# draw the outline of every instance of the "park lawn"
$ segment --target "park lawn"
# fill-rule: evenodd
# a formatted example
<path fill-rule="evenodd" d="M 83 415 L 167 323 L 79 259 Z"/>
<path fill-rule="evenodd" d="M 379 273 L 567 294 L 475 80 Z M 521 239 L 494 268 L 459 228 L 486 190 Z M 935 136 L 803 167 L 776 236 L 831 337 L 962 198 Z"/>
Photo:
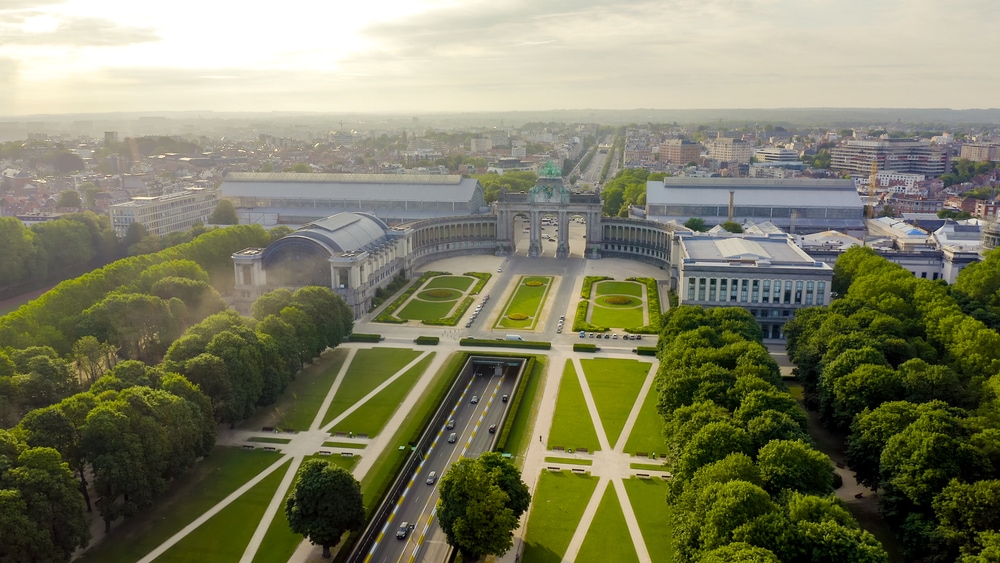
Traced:
<path fill-rule="evenodd" d="M 616 445 L 626 421 L 634 405 L 652 364 L 633 360 L 596 358 L 580 360 L 581 364 L 610 446 Z"/>
<path fill-rule="evenodd" d="M 590 466 L 593 465 L 593 461 L 591 460 L 573 458 L 555 457 L 545 457 L 544 460 L 548 463 L 557 463 L 570 464 Z"/>
<path fill-rule="evenodd" d="M 328 409 L 321 426 L 325 426 L 338 415 L 354 404 L 395 373 L 419 356 L 421 352 L 408 349 L 378 347 L 380 348 L 358 349 L 353 360 L 335 396 Z"/>
<path fill-rule="evenodd" d="M 302 535 L 292 532 L 288 523 L 284 508 L 289 494 L 293 491 L 294 484 L 289 489 L 278 511 L 272 520 L 253 559 L 253 563 L 287 563 L 297 547 L 305 539 Z M 332 456 L 305 456 L 302 463 L 311 458 L 324 459 L 351 471 L 360 459 L 359 456 L 350 457 Z"/>
<path fill-rule="evenodd" d="M 499 320 L 497 320 L 496 328 L 520 328 L 533 329 L 537 323 L 539 313 L 554 279 L 550 276 L 522 276 L 516 289 L 508 301 Z M 507 317 L 517 313 L 527 315 L 528 319 L 520 320 L 514 320 Z M 529 286 L 524 284 L 535 281 L 542 282 L 541 286 Z"/>
<path fill-rule="evenodd" d="M 240 424 L 241 428 L 259 428 L 263 426 L 272 426 L 279 429 L 308 430 L 316 417 L 318 411 L 335 380 L 347 356 L 347 349 L 336 349 L 320 358 L 317 363 L 308 366 L 300 372 L 283 393 L 275 405 L 258 409 L 254 416 Z"/>
<path fill-rule="evenodd" d="M 664 480 L 631 478 L 623 481 L 628 497 L 637 521 L 650 558 L 653 563 L 671 563 L 674 559 L 673 554 L 671 514 L 671 506 L 667 504 L 665 498 L 668 488 L 668 483 Z"/>
<path fill-rule="evenodd" d="M 332 441 L 328 441 L 323 443 L 323 447 L 334 447 L 356 449 L 364 449 L 367 445 L 362 443 L 348 442 Z"/>
<path fill-rule="evenodd" d="M 529 378 L 522 391 L 523 395 L 520 402 L 505 445 L 505 450 L 513 455 L 516 464 L 519 468 L 523 464 L 524 456 L 530 441 L 534 436 L 528 432 L 534 425 L 540 405 L 542 382 L 545 378 L 547 363 L 547 356 L 534 356 L 535 360 L 533 371 L 529 374 L 524 375 Z"/>
<path fill-rule="evenodd" d="M 398 318 L 406 320 L 434 320 L 448 317 L 461 295 L 458 295 L 453 299 L 445 301 L 424 301 L 417 298 L 411 299 L 407 305 L 395 314 Z"/>
<path fill-rule="evenodd" d="M 287 444 L 291 442 L 291 438 L 280 438 L 266 437 L 254 436 L 246 439 L 248 442 L 269 443 L 283 444 Z"/>
<path fill-rule="evenodd" d="M 656 408 L 658 399 L 655 386 L 650 388 L 641 407 L 640 411 L 623 451 L 633 455 L 638 452 L 650 453 L 665 452 L 667 445 L 663 430 L 664 422 Z"/>
<path fill-rule="evenodd" d="M 608 561 L 623 562 L 639 561 L 619 500 L 615 487 L 609 483 L 575 561 L 586 563 L 604 563 Z"/>
<path fill-rule="evenodd" d="M 642 297 L 642 284 L 630 281 L 613 281 L 608 280 L 595 283 L 594 291 L 596 295 L 627 295 L 640 298 Z"/>
<path fill-rule="evenodd" d="M 445 288 L 458 290 L 463 292 L 469 289 L 469 288 L 476 279 L 468 276 L 459 276 L 445 275 L 432 278 L 425 284 L 424 289 Z"/>
<path fill-rule="evenodd" d="M 559 388 L 559 393 L 551 427 L 550 434 L 547 438 L 547 447 L 562 446 L 568 449 L 584 447 L 593 452 L 599 449 L 599 441 L 591 419 L 577 375 L 572 361 L 567 360 Z"/>
<path fill-rule="evenodd" d="M 435 353 L 431 352 L 399 378 L 338 423 L 330 432 L 352 432 L 356 435 L 362 434 L 371 437 L 380 433 L 388 420 L 403 401 L 413 386 L 423 374 L 434 357 Z"/>
<path fill-rule="evenodd" d="M 533 495 L 526 529 L 524 550 L 522 560 L 531 563 L 560 563 L 576 530 L 585 509 L 598 483 L 598 479 L 565 471 L 556 472 L 544 471 L 540 476 L 537 487 Z M 616 561 L 613 557 L 606 561 Z"/>
<path fill-rule="evenodd" d="M 602 305 L 595 300 L 591 305 L 591 324 L 603 327 L 624 328 L 634 328 L 644 326 L 644 308 L 641 301 L 636 302 L 636 304 L 625 307 L 621 307 Z"/>
<path fill-rule="evenodd" d="M 165 494 L 159 498 L 153 506 L 130 519 L 116 524 L 111 533 L 78 560 L 82 561 L 98 561 L 102 563 L 131 563 L 143 557 L 203 513 L 211 508 L 245 483 L 281 458 L 283 454 L 258 450 L 250 451 L 230 447 L 216 446 L 211 455 L 195 465 L 180 479 L 173 482 Z"/>
<path fill-rule="evenodd" d="M 244 552 L 264 513 L 289 467 L 286 463 L 250 489 L 157 558 L 156 563 L 200 561 L 238 561 Z"/>

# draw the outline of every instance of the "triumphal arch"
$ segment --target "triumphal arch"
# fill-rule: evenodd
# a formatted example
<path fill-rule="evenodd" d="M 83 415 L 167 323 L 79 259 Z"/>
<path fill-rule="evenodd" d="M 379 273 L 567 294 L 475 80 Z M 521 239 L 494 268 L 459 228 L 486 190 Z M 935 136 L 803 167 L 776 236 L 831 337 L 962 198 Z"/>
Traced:
<path fill-rule="evenodd" d="M 601 226 L 601 203 L 599 195 L 573 193 L 564 185 L 561 169 L 550 160 L 540 169 L 537 184 L 526 193 L 503 192 L 495 205 L 497 220 L 497 254 L 514 251 L 514 219 L 518 216 L 525 217 L 530 232 L 528 256 L 540 256 L 542 252 L 542 218 L 555 217 L 556 258 L 569 257 L 568 225 L 571 217 L 581 217 L 586 224 L 586 257 L 599 258 L 602 235 Z"/>

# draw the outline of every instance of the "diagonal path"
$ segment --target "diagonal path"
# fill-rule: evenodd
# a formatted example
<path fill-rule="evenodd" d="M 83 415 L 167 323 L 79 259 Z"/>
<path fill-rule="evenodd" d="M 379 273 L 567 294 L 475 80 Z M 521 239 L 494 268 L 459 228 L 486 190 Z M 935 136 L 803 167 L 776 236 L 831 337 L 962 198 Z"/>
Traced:
<path fill-rule="evenodd" d="M 275 516 L 284 503 L 284 499 L 294 480 L 304 457 L 300 455 L 292 456 L 291 463 L 262 517 L 241 558 L 239 563 L 252 563 L 255 556 Z"/>
<path fill-rule="evenodd" d="M 626 421 L 618 440 L 614 448 L 615 452 L 622 453 L 625 446 L 631 434 L 636 421 L 647 396 L 655 380 L 656 375 L 658 371 L 659 361 L 657 360 L 650 364 L 650 368 Z"/>
<path fill-rule="evenodd" d="M 584 398 L 598 438 L 600 449 L 603 453 L 611 450 L 607 435 L 603 426 L 591 391 L 589 386 L 581 363 L 578 357 L 573 357 L 572 359 L 575 370 L 583 392 Z"/>
<path fill-rule="evenodd" d="M 322 421 L 343 381 L 351 365 L 359 348 L 354 347 L 349 349 L 338 374 L 327 395 L 318 410 L 308 430 L 317 430 L 322 425 Z"/>
<path fill-rule="evenodd" d="M 634 548 L 638 556 L 639 561 L 651 561 L 650 555 L 645 542 L 641 534 L 641 530 L 625 489 L 624 482 L 620 479 L 614 479 L 613 482 L 628 528 Z"/>
<path fill-rule="evenodd" d="M 590 499 L 576 530 L 562 559 L 565 562 L 571 562 L 575 561 L 581 547 L 590 528 L 597 511 L 602 500 L 607 487 L 611 480 L 607 478 L 600 478 L 596 488 Z"/>

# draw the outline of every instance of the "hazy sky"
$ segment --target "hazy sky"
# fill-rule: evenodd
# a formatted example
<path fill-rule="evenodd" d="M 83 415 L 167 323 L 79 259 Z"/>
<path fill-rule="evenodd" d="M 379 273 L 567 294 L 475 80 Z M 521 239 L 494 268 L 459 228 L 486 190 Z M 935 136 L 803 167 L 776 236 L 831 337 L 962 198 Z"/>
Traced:
<path fill-rule="evenodd" d="M 980 108 L 1000 106 L 1000 74 L 998 70 L 1000 0 L 367 0 L 280 0 L 267 2 L 220 0 L 0 0 L 0 115 L 44 113 L 173 110 L 259 111 L 390 112 L 567 109 L 843 107 L 925 107 Z"/>

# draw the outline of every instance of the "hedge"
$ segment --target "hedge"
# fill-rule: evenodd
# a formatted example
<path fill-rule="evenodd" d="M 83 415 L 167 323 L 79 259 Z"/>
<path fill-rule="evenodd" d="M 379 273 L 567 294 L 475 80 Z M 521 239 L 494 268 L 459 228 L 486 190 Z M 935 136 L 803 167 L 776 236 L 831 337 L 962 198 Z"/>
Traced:
<path fill-rule="evenodd" d="M 492 274 L 488 273 L 478 272 L 467 272 L 462 275 L 474 277 L 479 280 L 476 284 L 471 292 L 472 295 L 478 295 L 482 290 L 486 284 L 491 278 Z"/>
<path fill-rule="evenodd" d="M 596 353 L 598 350 L 597 344 L 585 343 L 574 343 L 573 350 L 579 352 L 592 352 Z"/>
<path fill-rule="evenodd" d="M 637 278 L 633 277 L 626 280 L 645 284 L 647 291 L 647 310 L 649 313 L 650 323 L 642 327 L 626 328 L 624 332 L 639 334 L 659 334 L 661 323 L 661 309 L 657 281 L 653 278 Z"/>
<path fill-rule="evenodd" d="M 352 333 L 348 338 L 348 342 L 381 342 L 381 334 L 376 334 Z"/>
<path fill-rule="evenodd" d="M 531 375 L 536 361 L 534 357 L 530 357 L 526 363 L 524 371 L 518 386 L 513 392 L 513 399 L 508 410 L 506 418 L 499 437 L 497 441 L 495 449 L 501 451 L 505 448 L 508 438 L 522 399 L 524 395 L 524 390 Z"/>
<path fill-rule="evenodd" d="M 590 299 L 593 284 L 599 281 L 612 280 L 615 278 L 608 276 L 586 276 L 584 279 L 583 286 L 581 290 L 581 298 L 588 300 Z"/>
<path fill-rule="evenodd" d="M 638 346 L 635 350 L 638 355 L 649 356 L 656 356 L 657 352 L 657 347 L 653 346 Z"/>
<path fill-rule="evenodd" d="M 499 339 L 495 340 L 471 338 L 464 338 L 460 340 L 460 346 L 486 346 L 516 348 L 545 349 L 551 349 L 551 343 L 546 341 L 522 341 Z"/>
<path fill-rule="evenodd" d="M 418 336 L 414 341 L 416 344 L 437 345 L 441 339 L 436 336 Z"/>

